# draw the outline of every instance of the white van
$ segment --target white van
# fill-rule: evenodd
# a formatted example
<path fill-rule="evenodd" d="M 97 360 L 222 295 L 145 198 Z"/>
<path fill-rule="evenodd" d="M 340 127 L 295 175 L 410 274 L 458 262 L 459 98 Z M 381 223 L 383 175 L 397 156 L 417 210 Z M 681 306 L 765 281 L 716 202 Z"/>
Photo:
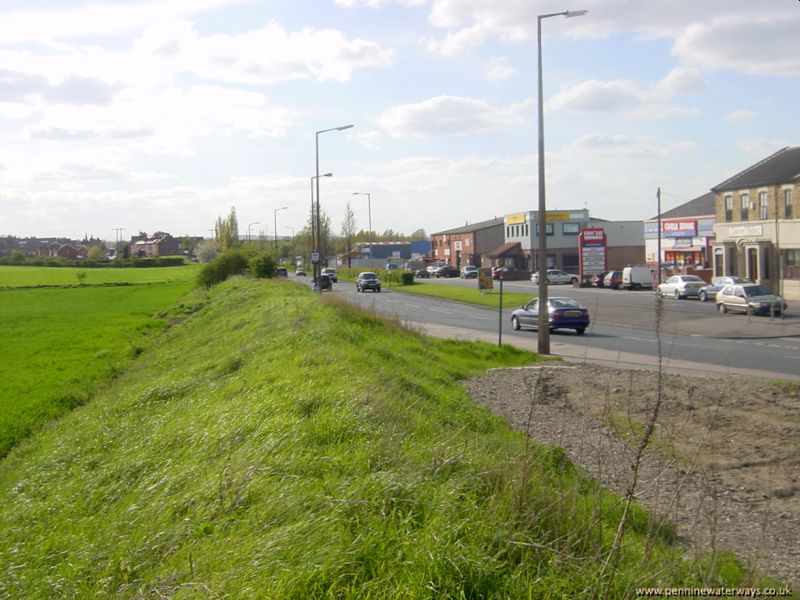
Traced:
<path fill-rule="evenodd" d="M 621 288 L 630 290 L 649 289 L 654 289 L 655 269 L 641 266 L 628 266 L 623 269 L 622 274 L 622 281 Z"/>

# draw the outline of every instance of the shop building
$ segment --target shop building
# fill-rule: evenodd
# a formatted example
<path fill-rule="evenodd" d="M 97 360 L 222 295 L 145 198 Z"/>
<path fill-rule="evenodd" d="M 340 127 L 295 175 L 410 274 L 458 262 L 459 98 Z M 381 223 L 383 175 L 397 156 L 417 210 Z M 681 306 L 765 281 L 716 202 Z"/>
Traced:
<path fill-rule="evenodd" d="M 716 220 L 715 198 L 713 192 L 709 192 L 661 214 L 661 228 L 659 236 L 659 220 L 657 216 L 645 221 L 644 226 L 646 261 L 648 266 L 655 267 L 658 262 L 659 239 L 662 265 L 683 268 L 691 267 L 698 268 L 710 268 L 712 253 L 712 245 L 715 240 L 714 227 Z"/>

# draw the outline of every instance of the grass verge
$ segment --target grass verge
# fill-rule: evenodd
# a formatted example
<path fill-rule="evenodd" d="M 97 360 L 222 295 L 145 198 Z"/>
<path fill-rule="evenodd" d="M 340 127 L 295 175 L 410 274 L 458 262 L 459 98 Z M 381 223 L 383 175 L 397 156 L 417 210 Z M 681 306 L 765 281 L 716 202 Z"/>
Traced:
<path fill-rule="evenodd" d="M 429 296 L 495 308 L 499 308 L 499 289 L 495 289 L 490 293 L 481 293 L 476 284 L 474 288 L 469 288 L 452 285 L 415 282 L 414 285 L 406 286 L 397 285 L 390 288 L 394 291 Z M 526 294 L 503 291 L 503 308 L 515 308 L 521 306 L 537 296 L 535 294 Z"/>
<path fill-rule="evenodd" d="M 523 435 L 470 400 L 458 380 L 494 366 L 530 364 L 536 356 L 510 347 L 432 339 L 287 282 L 232 280 L 213 289 L 204 308 L 175 327 L 97 397 L 19 446 L 0 465 L 0 596 L 7 597 L 443 598 L 577 598 L 604 588 L 600 570 L 621 514 L 620 501 L 577 473 L 560 449 L 529 446 Z M 636 586 L 735 585 L 746 582 L 747 572 L 729 555 L 719 559 L 725 568 L 708 569 L 685 562 L 669 528 L 657 527 L 643 510 L 632 510 L 610 597 L 633 596 Z"/>

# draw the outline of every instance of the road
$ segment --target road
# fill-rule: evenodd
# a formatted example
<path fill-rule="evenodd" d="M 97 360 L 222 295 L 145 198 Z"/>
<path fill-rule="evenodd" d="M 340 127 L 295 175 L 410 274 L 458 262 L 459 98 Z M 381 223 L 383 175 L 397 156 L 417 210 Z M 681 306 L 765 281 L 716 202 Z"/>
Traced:
<path fill-rule="evenodd" d="M 800 379 L 800 318 L 788 312 L 785 319 L 718 314 L 713 303 L 665 298 L 660 337 L 655 334 L 655 298 L 654 293 L 572 288 L 567 286 L 551 286 L 550 296 L 564 295 L 576 298 L 590 310 L 593 322 L 585 335 L 579 336 L 571 331 L 555 331 L 551 337 L 551 353 L 578 360 L 588 360 L 607 364 L 653 366 L 661 347 L 662 363 L 668 371 L 712 375 L 743 375 L 763 378 Z M 436 335 L 497 342 L 500 317 L 497 310 L 404 293 L 386 287 L 381 294 L 356 293 L 353 284 L 341 282 L 334 286 L 334 294 L 383 314 L 392 316 Z M 510 315 L 514 307 L 508 307 L 502 315 L 502 340 L 535 351 L 537 335 L 535 331 L 513 332 L 510 327 Z M 535 293 L 534 286 L 529 282 L 505 282 L 504 290 Z M 475 281 L 452 280 L 435 280 L 434 285 L 476 285 Z"/>

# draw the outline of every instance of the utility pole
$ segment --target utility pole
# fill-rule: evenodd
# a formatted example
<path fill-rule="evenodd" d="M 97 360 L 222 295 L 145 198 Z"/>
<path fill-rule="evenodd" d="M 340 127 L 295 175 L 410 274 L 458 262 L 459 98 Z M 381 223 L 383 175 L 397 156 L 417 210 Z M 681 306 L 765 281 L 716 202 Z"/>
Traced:
<path fill-rule="evenodd" d="M 120 242 L 122 239 L 122 233 L 124 230 L 124 228 L 115 228 L 114 230 L 116 233 L 115 258 L 119 258 L 119 250 Z"/>

